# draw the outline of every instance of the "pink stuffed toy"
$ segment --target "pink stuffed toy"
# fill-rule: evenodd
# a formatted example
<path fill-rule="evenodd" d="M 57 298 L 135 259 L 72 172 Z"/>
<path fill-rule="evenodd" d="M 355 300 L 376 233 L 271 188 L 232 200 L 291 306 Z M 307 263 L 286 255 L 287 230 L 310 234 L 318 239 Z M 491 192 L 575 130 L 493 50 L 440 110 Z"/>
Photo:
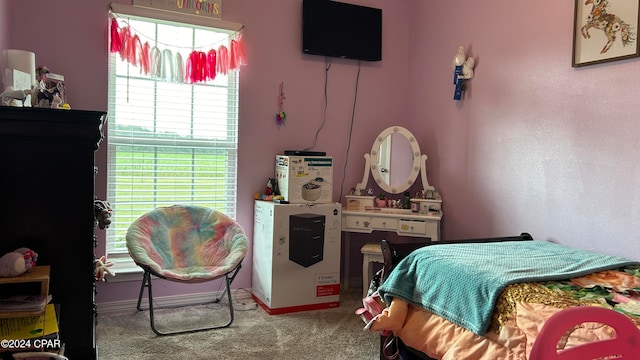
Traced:
<path fill-rule="evenodd" d="M 94 276 L 96 281 L 106 281 L 105 275 L 109 275 L 114 276 L 116 275 L 110 271 L 109 267 L 113 266 L 113 262 L 107 262 L 105 256 L 102 256 L 98 259 L 94 259 Z"/>
<path fill-rule="evenodd" d="M 20 248 L 6 254 L 0 258 L 0 277 L 11 277 L 18 276 L 26 272 L 36 265 L 38 254 L 34 251 L 27 248 Z"/>
<path fill-rule="evenodd" d="M 363 303 L 364 307 L 356 310 L 354 314 L 360 315 L 362 319 L 365 323 L 365 329 L 369 329 L 377 318 L 380 317 L 386 307 L 377 291 L 370 295 L 363 298 Z M 392 334 L 392 332 L 387 330 L 379 330 L 380 335 L 384 336 L 388 336 Z"/>

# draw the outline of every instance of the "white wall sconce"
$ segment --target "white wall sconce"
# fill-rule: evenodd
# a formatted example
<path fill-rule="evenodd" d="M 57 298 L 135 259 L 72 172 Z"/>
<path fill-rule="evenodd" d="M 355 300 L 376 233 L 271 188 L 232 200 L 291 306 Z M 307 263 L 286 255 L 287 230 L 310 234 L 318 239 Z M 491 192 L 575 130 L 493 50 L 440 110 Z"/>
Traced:
<path fill-rule="evenodd" d="M 454 100 L 461 100 L 464 92 L 466 89 L 466 82 L 474 77 L 474 71 L 475 61 L 473 57 L 466 57 L 465 51 L 463 46 L 459 46 L 458 51 L 452 62 L 452 68 L 454 72 L 453 83 L 455 85 Z"/>

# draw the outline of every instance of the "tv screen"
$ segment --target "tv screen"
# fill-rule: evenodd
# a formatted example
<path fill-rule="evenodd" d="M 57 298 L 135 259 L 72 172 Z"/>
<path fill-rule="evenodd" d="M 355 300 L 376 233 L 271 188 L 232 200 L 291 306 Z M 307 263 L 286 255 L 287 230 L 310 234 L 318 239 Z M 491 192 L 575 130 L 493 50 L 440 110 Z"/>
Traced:
<path fill-rule="evenodd" d="M 382 10 L 380 9 L 326 0 L 303 0 L 302 19 L 302 43 L 303 53 L 310 54 L 370 61 L 380 61 L 382 49 Z"/>

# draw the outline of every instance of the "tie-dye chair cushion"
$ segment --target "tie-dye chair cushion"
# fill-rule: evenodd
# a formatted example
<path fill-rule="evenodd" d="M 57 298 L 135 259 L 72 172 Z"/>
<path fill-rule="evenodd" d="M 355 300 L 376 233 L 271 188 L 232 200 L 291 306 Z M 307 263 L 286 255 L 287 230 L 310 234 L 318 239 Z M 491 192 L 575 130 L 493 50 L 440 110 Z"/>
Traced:
<path fill-rule="evenodd" d="M 218 211 L 206 207 L 196 206 L 176 205 L 168 207 L 159 207 L 141 216 L 130 225 L 126 234 L 126 241 L 129 253 L 134 261 L 140 266 L 148 268 L 152 274 L 171 280 L 193 282 L 207 281 L 221 276 L 233 270 L 248 253 L 248 240 L 241 226 L 228 216 Z"/>

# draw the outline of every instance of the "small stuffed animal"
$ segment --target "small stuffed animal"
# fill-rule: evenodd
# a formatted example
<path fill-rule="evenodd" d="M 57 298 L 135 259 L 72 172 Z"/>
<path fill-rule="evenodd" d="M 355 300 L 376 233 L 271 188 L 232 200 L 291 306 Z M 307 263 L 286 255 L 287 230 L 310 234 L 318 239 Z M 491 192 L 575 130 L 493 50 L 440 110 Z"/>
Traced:
<path fill-rule="evenodd" d="M 0 277 L 11 277 L 18 276 L 26 272 L 34 266 L 36 265 L 38 254 L 34 251 L 27 248 L 20 248 L 6 254 L 0 258 Z"/>
<path fill-rule="evenodd" d="M 108 228 L 111 223 L 110 217 L 111 219 L 112 209 L 110 204 L 108 201 L 100 200 L 95 199 L 94 204 L 94 216 L 98 223 L 100 229 Z"/>
<path fill-rule="evenodd" d="M 271 178 L 269 178 L 267 182 L 265 191 L 265 195 L 274 195 L 274 187 L 275 179 Z"/>
<path fill-rule="evenodd" d="M 106 257 L 102 255 L 99 259 L 95 259 L 94 262 L 94 274 L 96 281 L 106 281 L 105 277 L 105 273 L 112 276 L 116 276 L 109 269 L 109 267 L 113 266 L 113 262 L 106 262 Z"/>

